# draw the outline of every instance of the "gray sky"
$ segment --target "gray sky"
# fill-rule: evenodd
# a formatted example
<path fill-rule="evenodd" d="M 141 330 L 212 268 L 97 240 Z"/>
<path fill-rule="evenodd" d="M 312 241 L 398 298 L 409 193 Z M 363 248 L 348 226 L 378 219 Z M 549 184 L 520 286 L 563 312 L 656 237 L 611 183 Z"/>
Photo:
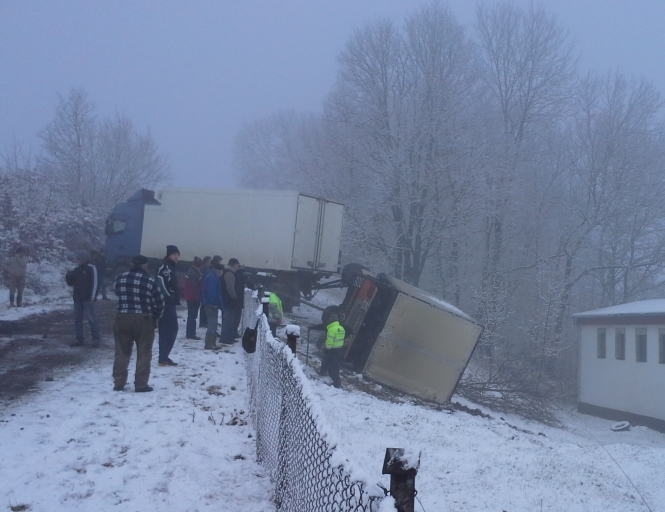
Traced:
<path fill-rule="evenodd" d="M 221 187 L 235 185 L 231 174 L 233 137 L 245 122 L 283 110 L 317 111 L 333 84 L 337 68 L 336 57 L 354 29 L 371 19 L 388 16 L 399 23 L 423 2 L 408 0 L 205 0 L 186 1 L 126 0 L 0 0 L 0 151 L 5 152 L 15 139 L 34 154 L 41 150 L 37 134 L 54 116 L 58 92 L 66 96 L 71 87 L 84 87 L 103 118 L 117 111 L 129 116 L 139 132 L 149 128 L 160 149 L 170 160 L 177 185 Z M 665 93 L 665 0 L 545 0 L 545 4 L 574 35 L 581 53 L 580 69 L 616 70 L 650 79 Z M 447 3 L 462 23 L 472 30 L 475 1 L 451 0 Z"/>

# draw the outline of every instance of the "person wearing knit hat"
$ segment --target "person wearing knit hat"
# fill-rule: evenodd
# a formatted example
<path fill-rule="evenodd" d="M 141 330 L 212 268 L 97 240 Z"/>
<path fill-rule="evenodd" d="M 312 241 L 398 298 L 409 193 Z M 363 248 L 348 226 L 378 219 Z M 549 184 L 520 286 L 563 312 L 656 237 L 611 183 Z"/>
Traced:
<path fill-rule="evenodd" d="M 178 331 L 178 323 L 176 307 L 181 304 L 180 299 L 180 291 L 176 271 L 176 264 L 179 260 L 180 256 L 180 252 L 177 246 L 173 245 L 167 245 L 165 257 L 157 272 L 157 280 L 160 285 L 165 296 L 165 309 L 158 323 L 159 337 L 158 345 L 159 349 L 158 366 L 178 366 L 169 357 L 174 345 Z"/>

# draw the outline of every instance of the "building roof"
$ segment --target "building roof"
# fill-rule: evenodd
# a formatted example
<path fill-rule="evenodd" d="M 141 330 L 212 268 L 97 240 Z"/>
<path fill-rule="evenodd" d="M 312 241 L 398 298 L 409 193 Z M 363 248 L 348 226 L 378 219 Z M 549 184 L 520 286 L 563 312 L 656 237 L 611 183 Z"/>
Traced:
<path fill-rule="evenodd" d="M 644 315 L 660 315 L 665 314 L 665 299 L 651 299 L 647 300 L 637 301 L 619 305 L 578 313 L 573 315 L 574 318 L 601 317 L 631 316 Z"/>

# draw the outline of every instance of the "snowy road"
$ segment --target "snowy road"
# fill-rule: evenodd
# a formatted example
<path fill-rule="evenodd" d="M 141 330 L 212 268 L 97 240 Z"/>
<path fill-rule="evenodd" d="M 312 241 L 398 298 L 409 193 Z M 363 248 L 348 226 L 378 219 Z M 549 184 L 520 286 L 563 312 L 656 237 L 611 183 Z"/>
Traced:
<path fill-rule="evenodd" d="M 253 430 L 247 423 L 244 355 L 239 345 L 220 353 L 203 352 L 202 343 L 178 339 L 172 358 L 182 363 L 176 368 L 157 367 L 154 360 L 151 381 L 156 391 L 137 395 L 134 391 L 112 392 L 111 361 L 90 361 L 66 374 L 56 376 L 53 382 L 42 382 L 40 393 L 28 395 L 0 408 L 0 502 L 7 507 L 28 506 L 30 511 L 112 510 L 117 505 L 128 511 L 208 511 L 268 512 L 275 509 L 271 500 L 272 486 L 263 468 L 256 463 Z"/>

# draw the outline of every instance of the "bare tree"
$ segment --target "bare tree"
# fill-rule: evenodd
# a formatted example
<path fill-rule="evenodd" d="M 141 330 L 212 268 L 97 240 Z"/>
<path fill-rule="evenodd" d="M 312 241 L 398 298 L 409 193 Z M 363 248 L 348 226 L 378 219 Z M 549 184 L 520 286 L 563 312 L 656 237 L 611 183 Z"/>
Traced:
<path fill-rule="evenodd" d="M 452 216 L 446 205 L 454 205 L 470 181 L 462 173 L 461 159 L 456 140 L 463 125 L 461 120 L 473 81 L 470 65 L 472 48 L 461 27 L 457 24 L 448 10 L 434 4 L 423 8 L 407 19 L 403 33 L 390 22 L 383 20 L 368 25 L 356 32 L 339 59 L 341 68 L 336 88 L 330 97 L 327 110 L 331 122 L 346 126 L 343 132 L 346 139 L 339 144 L 347 147 L 345 153 L 354 159 L 348 163 L 370 186 L 373 196 L 360 198 L 353 207 L 366 213 L 359 214 L 366 243 L 380 251 L 394 275 L 418 286 L 425 265 L 439 251 L 443 232 L 450 224 L 461 220 Z"/>
<path fill-rule="evenodd" d="M 523 221 L 531 221 L 527 216 L 517 216 L 513 213 L 524 211 L 525 202 L 531 201 L 519 185 L 532 182 L 527 173 L 535 163 L 534 156 L 542 144 L 537 137 L 547 127 L 557 122 L 565 113 L 566 101 L 571 94 L 571 81 L 574 75 L 573 46 L 566 31 L 551 14 L 547 13 L 542 6 L 532 3 L 525 9 L 511 3 L 480 4 L 477 11 L 477 31 L 480 49 L 479 68 L 485 84 L 492 93 L 502 120 L 502 138 L 499 142 L 492 167 L 487 169 L 484 180 L 486 201 L 483 234 L 484 241 L 482 279 L 478 292 L 477 311 L 480 317 L 488 321 L 485 332 L 485 341 L 491 339 L 500 340 L 501 324 L 494 323 L 491 318 L 506 318 L 492 311 L 505 308 L 505 300 L 510 298 L 515 284 L 508 280 L 509 265 L 506 253 L 507 247 L 514 248 L 524 227 Z M 486 343 L 484 347 L 487 355 L 492 355 L 492 345 Z"/>
<path fill-rule="evenodd" d="M 136 132 L 130 120 L 125 116 L 119 114 L 112 120 L 98 121 L 95 111 L 95 106 L 89 99 L 86 91 L 80 88 L 71 90 L 67 98 L 60 96 L 55 117 L 40 134 L 43 143 L 44 155 L 38 162 L 42 173 L 52 178 L 54 190 L 74 204 L 91 207 L 103 213 L 115 203 L 125 198 L 139 187 L 153 187 L 170 179 L 170 167 L 166 159 L 160 154 L 150 133 L 140 134 Z"/>
<path fill-rule="evenodd" d="M 95 151 L 95 145 L 97 134 L 95 108 L 94 104 L 89 101 L 86 91 L 81 88 L 71 90 L 67 98 L 60 95 L 55 117 L 40 134 L 46 155 L 40 163 L 57 176 L 60 185 L 59 190 L 77 204 L 84 206 L 94 204 L 94 186 L 92 176 L 96 166 Z"/>

